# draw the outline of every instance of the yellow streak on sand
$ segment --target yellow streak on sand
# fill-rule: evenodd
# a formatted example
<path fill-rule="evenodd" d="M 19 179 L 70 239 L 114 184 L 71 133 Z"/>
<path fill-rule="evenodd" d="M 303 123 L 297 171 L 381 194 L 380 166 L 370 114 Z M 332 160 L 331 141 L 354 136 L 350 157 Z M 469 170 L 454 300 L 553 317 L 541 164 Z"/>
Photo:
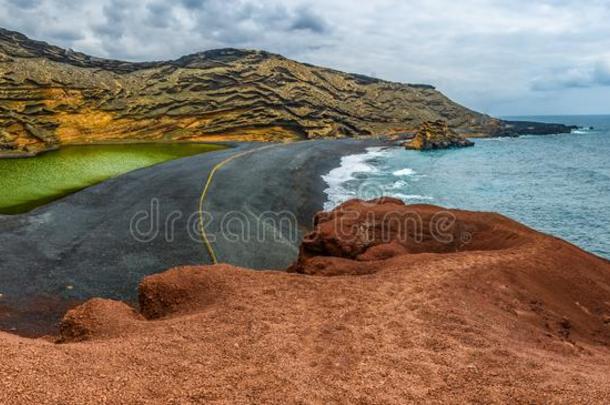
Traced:
<path fill-rule="evenodd" d="M 278 146 L 282 144 L 272 144 L 265 146 L 249 150 L 235 154 L 220 162 L 213 167 L 208 176 L 204 186 L 200 197 L 198 210 L 199 218 L 199 228 L 203 243 L 211 259 L 213 264 L 218 264 L 217 257 L 205 231 L 203 223 L 204 201 L 216 171 L 226 164 L 235 159 L 256 152 Z"/>

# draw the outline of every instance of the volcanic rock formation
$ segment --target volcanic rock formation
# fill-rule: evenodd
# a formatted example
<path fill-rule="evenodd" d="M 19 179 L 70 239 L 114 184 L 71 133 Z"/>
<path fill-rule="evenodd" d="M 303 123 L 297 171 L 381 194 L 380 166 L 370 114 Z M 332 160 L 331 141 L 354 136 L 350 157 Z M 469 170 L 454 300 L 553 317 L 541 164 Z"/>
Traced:
<path fill-rule="evenodd" d="M 577 125 L 570 125 L 554 124 L 550 123 L 541 125 L 541 123 L 524 121 L 504 121 L 504 127 L 502 132 L 502 136 L 517 136 L 525 134 L 536 135 L 543 135 L 553 133 L 566 133 L 579 128 Z"/>
<path fill-rule="evenodd" d="M 431 86 L 394 83 L 354 74 L 349 74 L 296 62 L 268 52 L 230 49 L 215 50 L 189 55 L 173 61 L 133 63 L 96 58 L 29 39 L 21 34 L 0 28 L 0 154 L 31 154 L 63 144 L 108 141 L 253 140 L 276 140 L 302 138 L 383 135 L 413 130 L 424 121 L 444 119 L 456 131 L 473 136 L 504 135 L 507 127 L 503 121 L 475 112 L 453 102 Z"/>
<path fill-rule="evenodd" d="M 439 120 L 440 121 L 428 122 L 423 122 L 418 128 L 415 137 L 404 144 L 406 149 L 421 150 L 443 149 L 461 147 L 467 147 L 474 146 L 474 143 L 470 141 L 463 136 L 452 130 L 445 121 Z"/>
<path fill-rule="evenodd" d="M 498 214 L 451 210 L 429 205 L 407 205 L 396 199 L 353 201 L 316 216 L 314 231 L 306 237 L 293 273 L 248 270 L 227 265 L 183 267 L 145 278 L 140 287 L 140 315 L 125 305 L 111 300 L 93 300 L 69 312 L 62 323 L 62 345 L 0 333 L 0 403 L 65 402 L 67 393 L 74 402 L 151 402 L 300 403 L 305 397 L 309 402 L 412 403 L 431 402 L 606 403 L 610 395 L 610 263 L 557 238 L 541 234 Z"/>
<path fill-rule="evenodd" d="M 314 219 L 314 230 L 303 239 L 297 261 L 288 269 L 289 273 L 320 276 L 350 276 L 397 272 L 423 276 L 442 279 L 444 284 L 437 286 L 437 290 L 456 289 L 442 300 L 479 300 L 481 312 L 498 311 L 493 317 L 505 317 L 544 336 L 561 338 L 572 343 L 596 343 L 610 348 L 610 262 L 585 252 L 562 240 L 539 233 L 498 214 L 473 212 L 444 208 L 431 205 L 407 205 L 399 199 L 385 198 L 370 201 L 350 200 L 332 211 L 318 213 Z M 62 337 L 65 341 L 95 338 L 94 323 L 115 325 L 123 334 L 128 329 L 126 324 L 198 311 L 220 301 L 236 299 L 235 283 L 258 277 L 256 272 L 240 270 L 243 276 L 219 277 L 212 269 L 216 268 L 231 273 L 232 265 L 213 266 L 178 268 L 144 278 L 139 290 L 141 317 L 116 301 L 95 299 L 69 312 L 62 322 Z M 278 272 L 266 272 L 264 277 L 273 285 L 275 277 L 284 277 Z M 109 312 L 123 320 L 124 324 L 108 316 Z"/>

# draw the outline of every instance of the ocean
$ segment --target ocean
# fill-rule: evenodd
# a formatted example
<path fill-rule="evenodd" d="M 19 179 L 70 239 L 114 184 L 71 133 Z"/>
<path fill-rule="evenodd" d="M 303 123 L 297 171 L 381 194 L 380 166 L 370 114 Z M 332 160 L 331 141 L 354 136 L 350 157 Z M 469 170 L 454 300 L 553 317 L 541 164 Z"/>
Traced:
<path fill-rule="evenodd" d="M 508 119 L 563 123 L 581 127 L 570 134 L 538 136 L 525 135 L 517 138 L 474 139 L 475 147 L 471 148 L 423 152 L 405 150 L 399 147 L 371 147 L 364 153 L 344 157 L 339 166 L 322 177 L 327 182 L 325 209 L 330 209 L 350 198 L 370 199 L 383 195 L 397 197 L 408 203 L 427 203 L 446 207 L 480 211 L 492 211 L 501 213 L 540 231 L 560 237 L 573 243 L 588 251 L 610 259 L 610 116 L 529 116 L 525 117 L 504 117 Z"/>

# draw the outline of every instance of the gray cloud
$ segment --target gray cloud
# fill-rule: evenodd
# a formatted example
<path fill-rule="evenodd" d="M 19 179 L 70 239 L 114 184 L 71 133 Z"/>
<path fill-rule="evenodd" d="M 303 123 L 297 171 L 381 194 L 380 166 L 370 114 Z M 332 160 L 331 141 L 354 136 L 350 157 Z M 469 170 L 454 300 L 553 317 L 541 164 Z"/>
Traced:
<path fill-rule="evenodd" d="M 610 86 L 610 62 L 598 62 L 595 67 L 594 71 L 594 75 L 593 75 L 595 83 L 605 86 Z"/>
<path fill-rule="evenodd" d="M 0 26 L 20 31 L 31 37 L 98 56 L 131 60 L 174 59 L 186 54 L 213 48 L 229 47 L 266 49 L 301 61 L 364 74 L 374 72 L 377 77 L 395 81 L 432 83 L 456 100 L 476 109 L 494 114 L 561 113 L 570 105 L 578 105 L 578 112 L 599 112 L 610 103 L 599 103 L 605 98 L 610 101 L 610 8 L 607 0 L 469 0 L 461 2 L 449 0 L 374 0 L 363 2 L 348 0 L 82 0 L 0 0 Z"/>
<path fill-rule="evenodd" d="M 325 20 L 320 16 L 308 8 L 303 7 L 295 11 L 297 15 L 293 22 L 291 26 L 292 29 L 301 30 L 309 30 L 313 32 L 320 33 L 328 32 L 329 28 Z"/>
<path fill-rule="evenodd" d="M 201 6 L 207 1 L 205 0 L 180 0 L 181 4 L 188 9 L 195 9 L 203 7 Z"/>
<path fill-rule="evenodd" d="M 610 86 L 610 62 L 601 60 L 591 65 L 585 66 L 580 66 L 549 73 L 543 77 L 535 80 L 532 84 L 533 91 L 552 91 L 564 89 L 579 88 L 588 88 L 600 86 Z"/>
<path fill-rule="evenodd" d="M 124 31 L 124 22 L 127 18 L 128 7 L 126 2 L 122 0 L 112 0 L 103 6 L 102 10 L 103 20 L 102 22 L 94 22 L 91 27 L 94 32 L 95 33 L 112 40 L 116 40 L 122 36 Z"/>
<path fill-rule="evenodd" d="M 52 41 L 65 42 L 74 42 L 84 38 L 83 33 L 74 30 L 66 29 L 52 29 L 47 31 L 49 37 L 48 39 Z"/>
<path fill-rule="evenodd" d="M 8 2 L 12 5 L 18 8 L 25 9 L 31 9 L 35 8 L 39 6 L 41 2 L 41 0 L 9 0 Z"/>
<path fill-rule="evenodd" d="M 165 28 L 169 27 L 174 20 L 172 13 L 172 9 L 171 5 L 166 3 L 160 2 L 151 3 L 146 5 L 148 15 L 145 21 L 148 25 L 149 24 L 154 27 L 161 28 Z"/>

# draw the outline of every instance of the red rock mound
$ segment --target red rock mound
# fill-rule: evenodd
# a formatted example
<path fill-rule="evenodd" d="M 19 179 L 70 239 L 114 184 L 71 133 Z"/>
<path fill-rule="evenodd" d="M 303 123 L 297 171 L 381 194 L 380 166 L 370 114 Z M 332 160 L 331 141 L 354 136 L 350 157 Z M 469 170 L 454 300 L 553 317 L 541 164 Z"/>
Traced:
<path fill-rule="evenodd" d="M 67 312 L 62 321 L 60 326 L 61 342 L 73 342 L 87 340 L 94 338 L 104 338 L 115 337 L 134 331 L 138 322 L 145 319 L 132 308 L 123 302 L 105 299 L 94 298 Z"/>
<path fill-rule="evenodd" d="M 146 277 L 141 283 L 139 289 L 139 301 L 141 313 L 148 319 L 157 319 L 172 314 L 186 313 L 195 311 L 220 300 L 225 296 L 229 287 L 223 277 L 218 277 L 216 273 L 202 272 L 200 267 L 185 267 L 177 269 L 173 269 L 163 273 Z M 218 265 L 220 271 L 231 266 Z"/>
<path fill-rule="evenodd" d="M 299 258 L 289 273 L 273 271 L 252 271 L 227 265 L 178 268 L 143 280 L 140 290 L 142 313 L 151 320 L 144 320 L 121 304 L 93 301 L 68 313 L 62 327 L 65 341 L 91 339 L 87 343 L 57 345 L 0 334 L 0 352 L 12 361 L 0 363 L 0 404 L 64 398 L 67 388 L 76 402 L 90 402 L 104 398 L 109 402 L 155 402 L 296 403 L 305 400 L 313 403 L 524 402 L 606 403 L 610 395 L 610 263 L 560 240 L 532 230 L 500 215 L 452 210 L 426 205 L 406 205 L 394 199 L 366 202 L 354 200 L 329 213 L 317 214 L 315 230 L 304 241 Z"/>
<path fill-rule="evenodd" d="M 401 200 L 390 198 L 370 201 L 352 200 L 341 205 L 331 212 L 318 213 L 314 219 L 315 230 L 304 238 L 297 263 L 291 267 L 290 271 L 309 274 L 320 274 L 329 275 L 366 273 L 376 271 L 378 266 L 369 264 L 365 265 L 357 262 L 371 262 L 409 254 L 432 253 L 444 254 L 468 251 L 500 251 L 524 246 L 532 241 L 533 232 L 527 228 L 498 214 L 469 212 L 457 210 L 450 210 L 430 205 L 414 205 L 406 206 Z M 337 258 L 351 259 L 347 261 L 336 260 Z"/>
<path fill-rule="evenodd" d="M 564 241 L 539 233 L 498 214 L 450 210 L 430 205 L 406 205 L 398 199 L 385 198 L 371 201 L 350 200 L 331 212 L 318 214 L 314 220 L 315 230 L 304 237 L 298 261 L 288 270 L 304 274 L 329 276 L 368 274 L 400 267 L 404 271 L 418 271 L 435 263 L 430 271 L 447 273 L 452 277 L 436 289 L 445 293 L 447 304 L 469 301 L 489 317 L 498 315 L 497 309 L 513 314 L 514 318 L 503 320 L 512 322 L 515 328 L 522 328 L 525 324 L 539 329 L 538 333 L 559 335 L 569 341 L 575 336 L 606 345 L 610 342 L 610 266 L 608 261 L 589 254 Z"/>

